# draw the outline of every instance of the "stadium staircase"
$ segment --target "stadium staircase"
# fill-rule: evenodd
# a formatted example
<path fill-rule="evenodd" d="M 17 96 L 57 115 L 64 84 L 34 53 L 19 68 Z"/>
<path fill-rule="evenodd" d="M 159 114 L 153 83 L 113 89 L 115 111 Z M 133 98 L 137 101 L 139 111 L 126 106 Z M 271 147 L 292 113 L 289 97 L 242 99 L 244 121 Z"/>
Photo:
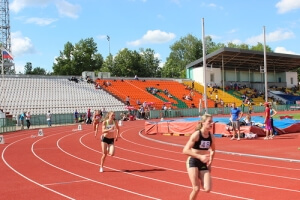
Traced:
<path fill-rule="evenodd" d="M 183 96 L 190 95 L 190 90 L 186 89 L 185 85 L 182 84 L 176 81 L 168 80 L 148 80 L 144 81 L 140 80 L 126 80 L 126 79 L 122 81 L 118 79 L 119 80 L 98 80 L 97 83 L 101 85 L 106 90 L 124 101 L 128 95 L 130 98 L 130 105 L 136 108 L 138 107 L 137 102 L 138 99 L 141 103 L 145 102 L 150 103 L 157 109 L 161 109 L 164 104 L 172 105 L 172 109 L 181 108 L 191 108 L 193 103 L 197 108 L 199 105 L 199 101 L 202 97 L 201 93 L 195 92 L 193 94 L 193 100 L 187 100 L 183 99 Z M 147 88 L 154 88 L 159 91 L 154 95 L 147 91 Z M 163 92 L 166 88 L 173 98 L 170 98 Z M 105 87 L 103 83 L 104 81 L 109 81 L 112 85 Z M 213 101 L 209 100 L 209 104 L 212 108 L 214 104 Z"/>

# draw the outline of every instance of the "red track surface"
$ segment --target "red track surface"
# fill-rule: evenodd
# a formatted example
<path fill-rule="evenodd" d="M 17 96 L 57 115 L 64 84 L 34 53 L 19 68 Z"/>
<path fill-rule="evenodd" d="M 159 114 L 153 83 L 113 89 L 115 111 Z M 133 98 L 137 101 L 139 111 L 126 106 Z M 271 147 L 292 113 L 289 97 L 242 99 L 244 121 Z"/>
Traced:
<path fill-rule="evenodd" d="M 99 167 L 101 152 L 99 136 L 95 140 L 91 125 L 83 125 L 83 131 L 77 131 L 75 126 L 69 126 L 43 129 L 45 136 L 33 138 L 30 135 L 37 135 L 38 130 L 25 130 L 5 135 L 5 144 L 0 145 L 1 154 L 0 171 L 1 169 L 0 195 L 1 199 L 119 199 L 163 199 L 178 200 L 187 199 L 192 187 L 186 172 L 185 163 L 187 157 L 181 153 L 182 149 L 188 138 L 184 137 L 155 135 L 147 136 L 138 133 L 144 128 L 144 121 L 136 121 L 132 122 L 125 122 L 121 130 L 121 137 L 116 144 L 116 153 L 114 157 L 107 157 L 103 173 L 99 173 Z M 300 149 L 300 134 L 290 134 L 276 137 L 272 140 L 265 141 L 260 138 L 252 140 L 231 141 L 227 138 L 216 138 L 217 151 L 213 165 L 213 191 L 207 194 L 203 192 L 199 193 L 198 199 L 277 199 L 300 199 Z"/>

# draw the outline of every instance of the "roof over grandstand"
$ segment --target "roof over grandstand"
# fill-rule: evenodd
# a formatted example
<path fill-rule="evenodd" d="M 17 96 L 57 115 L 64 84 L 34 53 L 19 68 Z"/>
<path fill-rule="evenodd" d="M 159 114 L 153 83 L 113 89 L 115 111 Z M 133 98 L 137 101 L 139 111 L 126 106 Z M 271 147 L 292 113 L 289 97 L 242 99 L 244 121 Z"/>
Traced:
<path fill-rule="evenodd" d="M 259 71 L 260 66 L 264 66 L 264 51 L 256 51 L 241 49 L 224 47 L 219 49 L 218 50 L 207 55 L 206 58 L 207 67 L 219 68 L 222 67 L 222 58 L 224 63 L 224 70 L 238 70 L 242 71 L 255 70 Z M 267 58 L 267 67 L 268 71 L 272 71 L 283 72 L 292 71 L 300 67 L 300 55 L 296 55 L 279 53 L 267 52 L 266 56 Z M 187 65 L 186 68 L 203 67 L 203 58 L 201 58 Z"/>

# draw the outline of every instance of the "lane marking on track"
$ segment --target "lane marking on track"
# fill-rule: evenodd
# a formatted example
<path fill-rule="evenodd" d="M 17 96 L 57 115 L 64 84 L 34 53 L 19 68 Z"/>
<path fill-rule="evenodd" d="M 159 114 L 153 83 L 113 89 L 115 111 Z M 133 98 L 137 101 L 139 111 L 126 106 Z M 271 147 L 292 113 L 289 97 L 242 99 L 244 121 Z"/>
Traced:
<path fill-rule="evenodd" d="M 5 148 L 2 152 L 2 159 L 3 161 L 9 168 L 20 176 L 33 183 L 43 188 L 59 195 L 68 199 L 75 200 L 75 199 L 71 197 L 54 190 L 43 185 L 29 178 L 13 168 L 12 166 L 8 164 L 4 157 L 5 152 L 7 149 L 9 147 L 16 143 L 26 139 L 27 139 L 29 138 L 25 138 L 18 140 L 14 142 L 13 142 L 6 147 Z"/>
<path fill-rule="evenodd" d="M 221 167 L 219 167 L 214 165 L 214 168 L 217 168 L 232 171 L 247 173 L 252 174 L 268 176 L 279 178 L 287 179 L 291 180 L 295 180 L 299 181 L 300 179 L 298 178 L 282 176 L 271 174 L 262 173 L 250 171 L 248 171 L 236 169 Z M 152 157 L 164 159 L 180 162 L 184 162 L 185 164 L 185 161 L 182 161 L 173 159 L 169 159 L 162 157 L 152 155 L 130 150 L 118 147 L 119 148 L 128 151 L 138 154 L 140 154 Z M 282 168 L 287 169 L 287 168 L 282 167 Z M 300 169 L 294 169 L 296 170 L 300 170 Z M 138 133 L 141 134 L 141 131 Z M 248 164 L 246 161 L 245 164 Z M 162 150 L 164 149 L 160 149 L 158 150 Z M 123 136 L 122 133 L 121 136 Z M 274 166 L 269 166 L 272 167 Z M 216 157 L 215 159 L 217 159 Z"/>
<path fill-rule="evenodd" d="M 294 180 L 300 180 L 300 179 L 292 177 L 278 176 L 277 175 L 261 173 L 249 171 L 239 170 L 229 168 L 217 167 L 215 168 L 217 168 L 229 170 L 241 172 L 248 173 L 256 174 L 260 175 L 276 177 L 276 178 L 280 178 Z M 289 189 L 285 188 L 282 188 L 270 186 L 257 184 L 253 183 L 249 183 L 237 181 L 232 180 L 232 182 L 237 182 L 245 184 L 255 185 L 263 187 L 267 187 L 279 189 L 291 191 L 296 192 L 300 192 L 300 191 L 296 190 Z M 214 178 L 222 180 L 231 181 L 230 179 L 225 179 L 218 177 L 211 177 Z M 143 155 L 152 156 L 152 155 L 142 153 Z M 123 133 L 121 133 L 122 139 L 123 137 Z M 132 152 L 140 154 L 140 152 Z M 178 160 L 177 160 L 179 162 L 183 162 Z M 141 134 L 141 131 L 138 133 Z M 156 157 L 158 156 L 154 156 L 152 157 Z M 159 140 L 158 142 L 160 142 Z M 162 148 L 161 150 L 163 150 Z"/>
<path fill-rule="evenodd" d="M 58 185 L 69 184 L 81 182 L 89 182 L 89 180 L 77 180 L 79 181 L 75 181 L 61 182 L 54 183 L 42 184 L 45 185 L 50 186 L 54 185 Z"/>
<path fill-rule="evenodd" d="M 165 181 L 158 179 L 153 178 L 145 176 L 143 176 L 126 172 L 124 172 L 124 171 L 109 167 L 105 167 L 111 170 L 116 171 L 127 174 L 132 176 L 136 176 L 142 178 L 148 179 L 151 180 L 168 184 L 182 187 L 191 189 L 191 186 L 184 185 L 171 182 Z M 252 199 L 244 197 L 237 196 L 228 194 L 221 193 L 213 191 L 209 192 L 215 194 L 217 194 L 223 196 L 225 196 L 239 199 L 252 200 Z M 90 147 L 82 143 L 82 138 L 86 136 L 88 134 L 84 134 L 80 139 L 80 143 L 85 147 L 93 151 L 101 154 L 101 152 Z M 67 152 L 64 152 L 67 154 L 75 158 L 88 163 L 98 165 L 98 164 L 91 162 L 73 155 Z M 166 169 L 172 171 L 173 169 L 161 167 L 158 168 Z M 147 164 L 135 161 L 133 162 L 137 163 L 147 165 Z M 114 158 L 116 158 L 120 159 L 120 157 L 114 156 Z M 131 161 L 127 159 L 125 159 L 128 161 Z M 64 151 L 63 148 L 62 151 Z"/>
<path fill-rule="evenodd" d="M 80 175 L 69 171 L 65 169 L 59 167 L 53 164 L 52 164 L 38 156 L 35 152 L 34 149 L 34 145 L 38 142 L 48 137 L 43 137 L 45 138 L 42 138 L 33 143 L 31 148 L 33 155 L 45 163 L 55 168 L 67 173 L 78 177 L 85 180 L 89 181 L 109 187 L 126 192 L 137 195 L 143 197 L 151 199 L 159 200 L 161 199 L 157 198 L 145 195 L 128 190 L 112 185 L 97 181 Z M 57 146 L 60 150 L 68 155 L 71 155 L 72 157 L 76 157 L 72 155 L 65 152 L 61 149 L 59 145 L 59 141 L 64 138 L 71 135 L 78 134 L 76 133 L 71 133 L 60 138 L 57 142 Z M 100 165 L 87 161 L 88 163 L 93 164 L 98 166 Z M 90 134 L 92 132 L 90 132 L 86 134 Z"/>
<path fill-rule="evenodd" d="M 269 176 L 279 178 L 287 179 L 291 180 L 295 180 L 300 181 L 300 179 L 298 178 L 282 176 L 271 174 L 256 172 L 243 170 L 230 168 L 223 167 L 219 167 L 215 165 L 214 164 L 214 168 L 216 168 L 231 171 L 246 173 L 260 175 Z M 122 149 L 122 150 L 131 152 L 133 153 L 142 155 L 157 158 L 162 159 L 175 161 L 177 162 L 186 163 L 186 161 L 184 161 L 173 159 L 169 159 L 164 157 L 156 156 L 149 154 L 139 152 L 131 150 L 126 149 L 121 147 L 118 147 L 118 149 Z M 123 159 L 125 158 L 121 158 L 119 159 Z M 127 160 L 126 158 L 125 160 Z M 144 162 L 143 164 L 145 164 Z"/>
<path fill-rule="evenodd" d="M 267 156 L 263 156 L 252 154 L 241 153 L 225 151 L 216 150 L 217 153 L 221 153 L 231 155 L 236 155 L 240 156 L 251 157 L 265 159 L 276 160 L 288 162 L 293 162 L 300 163 L 300 160 L 285 158 L 273 157 Z M 153 141 L 159 143 L 168 145 L 173 146 L 184 147 L 184 145 L 171 143 L 170 142 L 166 142 L 158 140 L 151 138 L 149 138 L 145 136 L 141 133 L 143 129 L 140 131 L 139 132 L 139 136 L 147 140 Z M 127 140 L 127 141 L 138 145 L 140 144 L 136 143 Z M 300 170 L 300 169 L 295 169 L 291 168 L 291 169 L 296 170 Z M 151 148 L 150 146 L 146 146 L 146 147 Z M 281 167 L 285 169 L 287 168 L 283 167 Z M 140 146 L 144 146 L 146 145 L 142 145 Z M 125 138 L 124 140 L 126 140 Z"/>

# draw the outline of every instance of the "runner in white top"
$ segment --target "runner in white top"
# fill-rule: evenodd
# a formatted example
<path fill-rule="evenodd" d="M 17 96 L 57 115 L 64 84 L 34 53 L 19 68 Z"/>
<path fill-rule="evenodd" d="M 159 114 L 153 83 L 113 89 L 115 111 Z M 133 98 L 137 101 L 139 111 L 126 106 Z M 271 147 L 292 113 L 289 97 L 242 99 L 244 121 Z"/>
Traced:
<path fill-rule="evenodd" d="M 114 142 L 117 141 L 119 133 L 119 127 L 115 120 L 115 113 L 111 111 L 112 112 L 107 113 L 107 114 L 104 121 L 102 125 L 102 134 L 101 138 L 102 152 L 103 154 L 101 160 L 100 168 L 100 172 L 103 172 L 103 167 L 105 159 L 108 153 L 111 156 L 115 155 L 114 154 Z"/>

